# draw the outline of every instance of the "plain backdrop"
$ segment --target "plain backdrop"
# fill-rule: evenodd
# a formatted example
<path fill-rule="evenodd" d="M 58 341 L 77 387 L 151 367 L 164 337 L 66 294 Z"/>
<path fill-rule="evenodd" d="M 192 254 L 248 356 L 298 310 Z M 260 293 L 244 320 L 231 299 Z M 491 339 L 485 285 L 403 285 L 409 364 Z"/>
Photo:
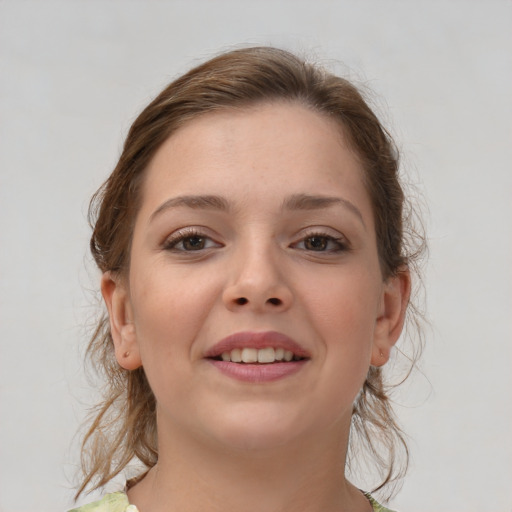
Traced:
<path fill-rule="evenodd" d="M 431 256 L 426 275 L 428 313 L 431 323 L 421 370 L 408 385 L 398 414 L 411 438 L 412 466 L 403 488 L 391 505 L 399 510 L 413 512 L 510 512 L 512 476 L 512 250 L 511 246 L 512 192 L 512 1 L 365 0 L 267 1 L 36 1 L 3 1 L 0 9 L 0 512 L 52 512 L 69 509 L 78 457 L 75 433 L 93 396 L 83 372 L 81 359 L 95 302 L 98 277 L 87 255 L 89 230 L 86 220 L 88 198 L 113 168 L 128 127 L 142 107 L 173 77 L 220 51 L 238 44 L 273 44 L 309 55 L 373 89 L 376 105 L 403 150 L 403 166 L 426 199 Z"/>

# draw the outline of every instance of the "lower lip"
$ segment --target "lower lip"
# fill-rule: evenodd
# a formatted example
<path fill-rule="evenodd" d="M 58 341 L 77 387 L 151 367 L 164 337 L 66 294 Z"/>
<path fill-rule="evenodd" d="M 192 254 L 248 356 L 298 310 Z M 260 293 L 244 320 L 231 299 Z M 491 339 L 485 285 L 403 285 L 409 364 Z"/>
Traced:
<path fill-rule="evenodd" d="M 230 377 L 241 381 L 257 383 L 260 382 L 270 382 L 282 379 L 294 374 L 300 370 L 308 360 L 306 359 L 298 361 L 280 362 L 265 364 L 235 363 L 210 359 L 211 364 L 215 366 L 220 372 Z"/>

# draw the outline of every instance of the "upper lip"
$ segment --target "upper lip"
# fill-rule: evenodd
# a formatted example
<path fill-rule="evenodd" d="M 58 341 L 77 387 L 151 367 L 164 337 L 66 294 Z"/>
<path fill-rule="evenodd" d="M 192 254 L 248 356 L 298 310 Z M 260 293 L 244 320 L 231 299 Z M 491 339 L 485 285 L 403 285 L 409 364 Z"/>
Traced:
<path fill-rule="evenodd" d="M 205 358 L 214 358 L 219 356 L 225 352 L 229 352 L 234 349 L 239 348 L 254 348 L 259 349 L 268 347 L 279 348 L 293 352 L 293 354 L 302 358 L 310 358 L 309 352 L 302 347 L 295 341 L 285 334 L 274 331 L 266 331 L 264 332 L 240 332 L 232 334 L 224 338 L 206 351 Z"/>

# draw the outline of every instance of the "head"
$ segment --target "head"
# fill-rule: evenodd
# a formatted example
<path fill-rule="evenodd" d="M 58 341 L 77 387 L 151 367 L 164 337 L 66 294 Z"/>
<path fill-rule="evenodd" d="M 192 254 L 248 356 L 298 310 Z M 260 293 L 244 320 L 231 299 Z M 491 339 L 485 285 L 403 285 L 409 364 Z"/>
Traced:
<path fill-rule="evenodd" d="M 143 199 L 143 190 L 148 170 L 157 153 L 179 130 L 212 113 L 242 113 L 255 107 L 273 104 L 297 105 L 321 116 L 339 128 L 347 145 L 356 157 L 361 171 L 361 178 L 370 202 L 380 275 L 383 282 L 399 276 L 407 289 L 403 296 L 407 302 L 410 270 L 415 254 L 408 253 L 407 228 L 404 224 L 404 195 L 398 176 L 398 154 L 389 136 L 358 90 L 350 82 L 330 74 L 284 51 L 272 48 L 248 48 L 223 54 L 190 71 L 163 90 L 138 117 L 130 129 L 119 161 L 113 173 L 92 199 L 90 214 L 94 230 L 91 242 L 91 251 L 100 270 L 118 281 L 129 280 L 134 229 Z M 114 426 L 100 455 L 91 456 L 84 483 L 84 488 L 94 477 L 101 486 L 115 475 L 136 455 L 146 466 L 152 467 L 158 459 L 156 431 L 156 402 L 142 367 L 121 366 L 116 358 L 110 325 L 106 316 L 100 322 L 91 342 L 90 353 L 104 369 L 108 380 L 106 397 L 84 443 L 102 443 L 102 429 Z M 370 368 L 352 411 L 353 430 L 383 467 L 383 485 L 400 474 L 395 461 L 397 451 L 406 447 L 392 414 L 380 365 L 374 364 Z"/>

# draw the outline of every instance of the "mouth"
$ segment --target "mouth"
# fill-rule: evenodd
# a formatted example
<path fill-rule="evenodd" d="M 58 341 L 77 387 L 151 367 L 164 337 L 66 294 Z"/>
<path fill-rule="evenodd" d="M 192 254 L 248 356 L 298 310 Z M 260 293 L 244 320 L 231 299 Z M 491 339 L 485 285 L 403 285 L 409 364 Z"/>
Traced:
<path fill-rule="evenodd" d="M 274 381 L 293 374 L 301 369 L 310 358 L 310 354 L 296 342 L 284 334 L 272 331 L 267 332 L 242 332 L 231 335 L 223 339 L 206 352 L 205 357 L 222 373 L 239 380 L 254 382 Z"/>
<path fill-rule="evenodd" d="M 261 348 L 246 347 L 242 348 L 235 348 L 230 351 L 226 351 L 216 357 L 211 358 L 215 360 L 243 364 L 271 364 L 277 362 L 285 362 L 298 361 L 306 359 L 290 350 L 286 350 L 281 347 L 269 347 Z"/>
<path fill-rule="evenodd" d="M 310 354 L 301 345 L 285 334 L 273 331 L 266 331 L 264 332 L 239 332 L 231 335 L 221 340 L 208 350 L 204 355 L 208 358 L 228 362 L 247 364 L 271 364 L 277 362 L 291 362 L 310 358 Z"/>

